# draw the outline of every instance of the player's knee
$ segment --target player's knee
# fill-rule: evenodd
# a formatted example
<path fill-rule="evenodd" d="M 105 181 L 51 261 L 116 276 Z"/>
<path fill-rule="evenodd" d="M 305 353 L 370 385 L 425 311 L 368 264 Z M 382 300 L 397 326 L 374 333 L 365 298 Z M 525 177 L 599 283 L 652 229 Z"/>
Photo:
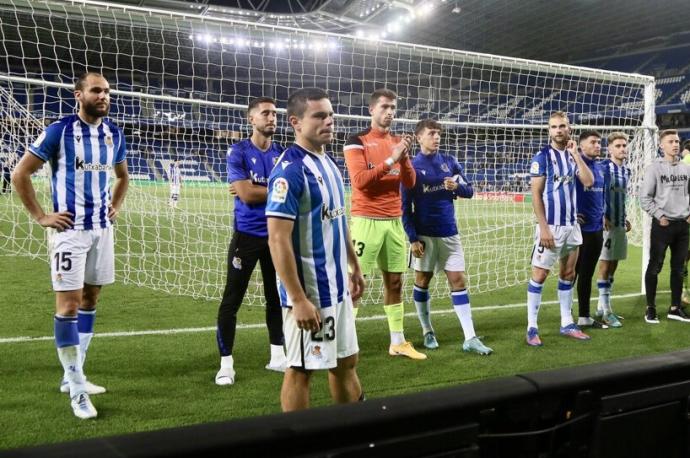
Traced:
<path fill-rule="evenodd" d="M 394 293 L 401 293 L 402 289 L 402 277 L 398 274 L 394 275 L 390 273 L 385 285 L 388 291 Z"/>
<path fill-rule="evenodd" d="M 78 297 L 74 296 L 59 298 L 57 302 L 56 309 L 56 313 L 63 316 L 76 316 L 78 310 L 81 306 L 81 302 Z"/>
<path fill-rule="evenodd" d="M 656 276 L 657 275 L 661 272 L 663 265 L 663 259 L 661 262 L 651 261 L 649 263 L 646 271 L 646 275 L 652 275 Z"/>
<path fill-rule="evenodd" d="M 453 276 L 450 281 L 450 285 L 452 290 L 455 291 L 461 290 L 466 288 L 466 278 L 464 272 L 458 272 L 457 275 Z"/>
<path fill-rule="evenodd" d="M 680 277 L 684 276 L 684 274 L 685 270 L 683 266 L 678 267 L 678 266 L 674 267 L 671 267 L 671 275 L 674 276 L 680 276 Z"/>
<path fill-rule="evenodd" d="M 571 268 L 572 269 L 565 269 L 561 272 L 561 276 L 560 276 L 563 280 L 570 281 L 574 281 L 576 275 L 575 270 Z"/>
<path fill-rule="evenodd" d="M 423 289 L 428 289 L 430 282 L 431 278 L 426 276 L 421 275 L 417 275 L 415 278 L 415 285 Z"/>
<path fill-rule="evenodd" d="M 291 385 L 308 385 L 311 377 L 312 371 L 303 368 L 298 366 L 292 366 L 287 368 L 285 373 L 284 380 L 287 383 Z"/>
<path fill-rule="evenodd" d="M 333 369 L 333 372 L 339 374 L 344 374 L 351 371 L 355 370 L 358 360 L 358 354 L 356 354 L 343 358 L 339 358 L 337 361 L 337 367 Z"/>
<path fill-rule="evenodd" d="M 532 280 L 540 284 L 545 282 L 548 275 L 548 271 L 543 269 L 533 269 L 532 274 Z"/>
<path fill-rule="evenodd" d="M 95 308 L 97 304 L 99 296 L 100 290 L 101 289 L 85 287 L 83 291 L 82 300 L 80 307 L 81 308 L 89 310 Z"/>

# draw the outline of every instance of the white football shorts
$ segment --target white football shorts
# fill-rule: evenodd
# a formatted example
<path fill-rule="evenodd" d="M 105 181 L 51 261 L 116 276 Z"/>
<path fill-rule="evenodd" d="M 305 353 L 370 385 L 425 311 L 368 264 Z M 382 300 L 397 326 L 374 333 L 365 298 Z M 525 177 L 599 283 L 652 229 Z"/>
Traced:
<path fill-rule="evenodd" d="M 348 292 L 342 302 L 334 306 L 319 309 L 321 317 L 321 329 L 316 333 L 299 329 L 294 319 L 292 309 L 283 307 L 283 329 L 284 333 L 288 366 L 311 370 L 334 369 L 337 365 L 337 360 L 353 355 L 359 352 L 352 301 L 351 297 Z"/>
<path fill-rule="evenodd" d="M 540 246 L 540 229 L 538 224 L 536 227 L 532 257 L 532 266 L 539 267 L 550 271 L 553 266 L 559 259 L 569 255 L 573 251 L 577 249 L 582 243 L 582 238 L 580 226 L 577 222 L 574 226 L 560 226 L 548 225 L 554 237 L 555 247 L 550 249 Z"/>
<path fill-rule="evenodd" d="M 49 233 L 49 244 L 52 286 L 54 291 L 70 291 L 82 289 L 85 283 L 91 285 L 106 285 L 114 282 L 114 230 L 112 225 L 106 228 L 99 228 L 88 230 L 70 230 L 59 232 L 52 229 Z"/>
<path fill-rule="evenodd" d="M 601 254 L 599 260 L 612 261 L 625 260 L 627 257 L 627 235 L 625 227 L 614 227 L 609 231 L 603 231 L 603 244 Z"/>
<path fill-rule="evenodd" d="M 424 245 L 424 253 L 421 258 L 416 258 L 410 253 L 409 267 L 421 272 L 439 272 L 444 270 L 451 272 L 465 272 L 465 264 L 464 253 L 459 234 L 447 237 L 433 237 L 420 235 L 419 239 Z"/>

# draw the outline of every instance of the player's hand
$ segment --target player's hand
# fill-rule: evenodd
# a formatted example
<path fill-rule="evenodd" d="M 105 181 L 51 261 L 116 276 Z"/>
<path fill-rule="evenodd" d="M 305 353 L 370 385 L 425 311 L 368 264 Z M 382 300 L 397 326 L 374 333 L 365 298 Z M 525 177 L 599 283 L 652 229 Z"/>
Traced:
<path fill-rule="evenodd" d="M 572 140 L 568 140 L 566 147 L 566 149 L 574 159 L 577 156 L 578 152 L 578 148 L 577 143 L 576 141 L 571 139 Z"/>
<path fill-rule="evenodd" d="M 421 258 L 424 254 L 424 244 L 420 241 L 416 241 L 411 243 L 411 249 L 412 255 L 416 258 Z"/>
<path fill-rule="evenodd" d="M 108 209 L 108 218 L 111 222 L 115 220 L 119 214 L 119 210 L 112 206 L 109 206 Z"/>
<path fill-rule="evenodd" d="M 361 298 L 364 292 L 365 286 L 365 281 L 361 271 L 359 270 L 355 270 L 350 274 L 349 283 L 349 288 L 352 299 L 355 302 Z"/>
<path fill-rule="evenodd" d="M 45 214 L 36 221 L 42 226 L 53 228 L 59 231 L 63 231 L 73 226 L 74 222 L 72 218 L 73 214 L 69 212 L 58 212 L 54 213 Z"/>
<path fill-rule="evenodd" d="M 577 213 L 577 220 L 578 224 L 584 224 L 586 221 L 584 214 L 580 213 Z"/>
<path fill-rule="evenodd" d="M 632 228 L 632 226 L 629 220 L 628 221 L 627 218 L 625 222 L 626 232 L 630 232 Z M 690 218 L 689 219 L 690 221 Z"/>
<path fill-rule="evenodd" d="M 607 232 L 608 231 L 611 229 L 611 223 L 609 219 L 605 217 L 604 218 L 604 228 Z M 628 227 L 629 223 L 626 219 L 626 228 Z M 630 230 L 628 229 L 627 229 L 626 232 Z"/>
<path fill-rule="evenodd" d="M 292 308 L 293 316 L 299 329 L 302 329 L 308 331 L 318 331 L 321 326 L 321 322 L 320 315 L 317 308 L 306 298 L 303 301 L 295 302 Z"/>
<path fill-rule="evenodd" d="M 444 180 L 444 188 L 449 191 L 454 191 L 458 188 L 459 184 L 452 178 L 454 177 L 445 177 Z"/>
<path fill-rule="evenodd" d="M 234 197 L 237 196 L 237 192 L 235 188 L 233 183 L 230 183 L 229 187 L 229 191 L 230 195 Z"/>
<path fill-rule="evenodd" d="M 412 137 L 408 134 L 404 134 L 401 138 L 399 142 L 393 147 L 391 158 L 397 163 L 402 159 L 407 156 L 412 143 Z"/>
<path fill-rule="evenodd" d="M 555 247 L 555 242 L 553 234 L 548 226 L 540 229 L 540 245 L 547 249 L 551 249 Z"/>
<path fill-rule="evenodd" d="M 659 220 L 659 222 L 660 226 L 664 227 L 669 226 L 670 222 L 665 216 L 662 216 Z"/>

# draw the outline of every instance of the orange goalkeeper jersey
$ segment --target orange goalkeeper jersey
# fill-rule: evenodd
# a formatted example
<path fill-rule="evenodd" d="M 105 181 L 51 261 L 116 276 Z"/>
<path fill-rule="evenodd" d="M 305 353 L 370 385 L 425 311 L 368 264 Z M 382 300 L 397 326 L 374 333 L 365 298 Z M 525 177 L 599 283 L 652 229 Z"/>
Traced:
<path fill-rule="evenodd" d="M 352 186 L 352 196 L 351 215 L 378 218 L 393 218 L 402 216 L 402 209 L 400 193 L 400 183 L 407 189 L 414 187 L 416 179 L 415 171 L 408 156 L 390 168 L 384 161 L 391 156 L 394 146 L 400 141 L 398 137 L 369 128 L 363 132 L 351 136 L 346 143 L 344 149 L 345 160 Z"/>

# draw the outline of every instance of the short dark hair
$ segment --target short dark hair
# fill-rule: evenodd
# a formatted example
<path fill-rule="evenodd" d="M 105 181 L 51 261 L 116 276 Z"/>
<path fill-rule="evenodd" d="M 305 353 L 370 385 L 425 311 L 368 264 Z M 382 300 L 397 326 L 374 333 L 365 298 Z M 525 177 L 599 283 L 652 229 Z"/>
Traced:
<path fill-rule="evenodd" d="M 601 134 L 598 131 L 594 130 L 584 130 L 579 136 L 579 140 L 577 141 L 581 142 L 588 138 L 593 136 L 598 138 L 600 139 L 602 138 Z"/>
<path fill-rule="evenodd" d="M 100 77 L 104 78 L 102 74 L 97 72 L 88 71 L 78 76 L 77 80 L 75 82 L 74 89 L 75 91 L 79 90 L 83 90 L 85 80 L 90 76 L 93 76 Z"/>
<path fill-rule="evenodd" d="M 316 101 L 324 99 L 329 99 L 329 94 L 321 88 L 311 87 L 300 89 L 294 92 L 289 96 L 287 104 L 287 117 L 295 116 L 301 119 L 306 111 L 307 101 Z"/>
<path fill-rule="evenodd" d="M 659 141 L 660 141 L 665 137 L 671 135 L 678 135 L 678 131 L 675 129 L 668 129 L 661 131 L 659 135 Z"/>
<path fill-rule="evenodd" d="M 257 97 L 250 100 L 249 105 L 248 103 L 247 113 L 251 112 L 251 110 L 255 108 L 262 103 L 270 103 L 276 106 L 276 102 L 273 98 L 265 96 L 260 96 L 262 97 Z"/>
<path fill-rule="evenodd" d="M 397 99 L 397 94 L 393 91 L 389 89 L 385 88 L 379 88 L 374 91 L 370 96 L 369 106 L 372 107 L 377 103 L 380 98 L 384 97 L 393 100 Z"/>
<path fill-rule="evenodd" d="M 430 118 L 425 118 L 427 119 L 422 119 L 416 124 L 415 129 L 415 135 L 421 134 L 426 128 L 436 130 L 442 130 L 442 126 L 437 120 Z"/>
<path fill-rule="evenodd" d="M 690 139 L 689 139 L 683 142 L 683 150 L 689 150 L 690 152 Z"/>

